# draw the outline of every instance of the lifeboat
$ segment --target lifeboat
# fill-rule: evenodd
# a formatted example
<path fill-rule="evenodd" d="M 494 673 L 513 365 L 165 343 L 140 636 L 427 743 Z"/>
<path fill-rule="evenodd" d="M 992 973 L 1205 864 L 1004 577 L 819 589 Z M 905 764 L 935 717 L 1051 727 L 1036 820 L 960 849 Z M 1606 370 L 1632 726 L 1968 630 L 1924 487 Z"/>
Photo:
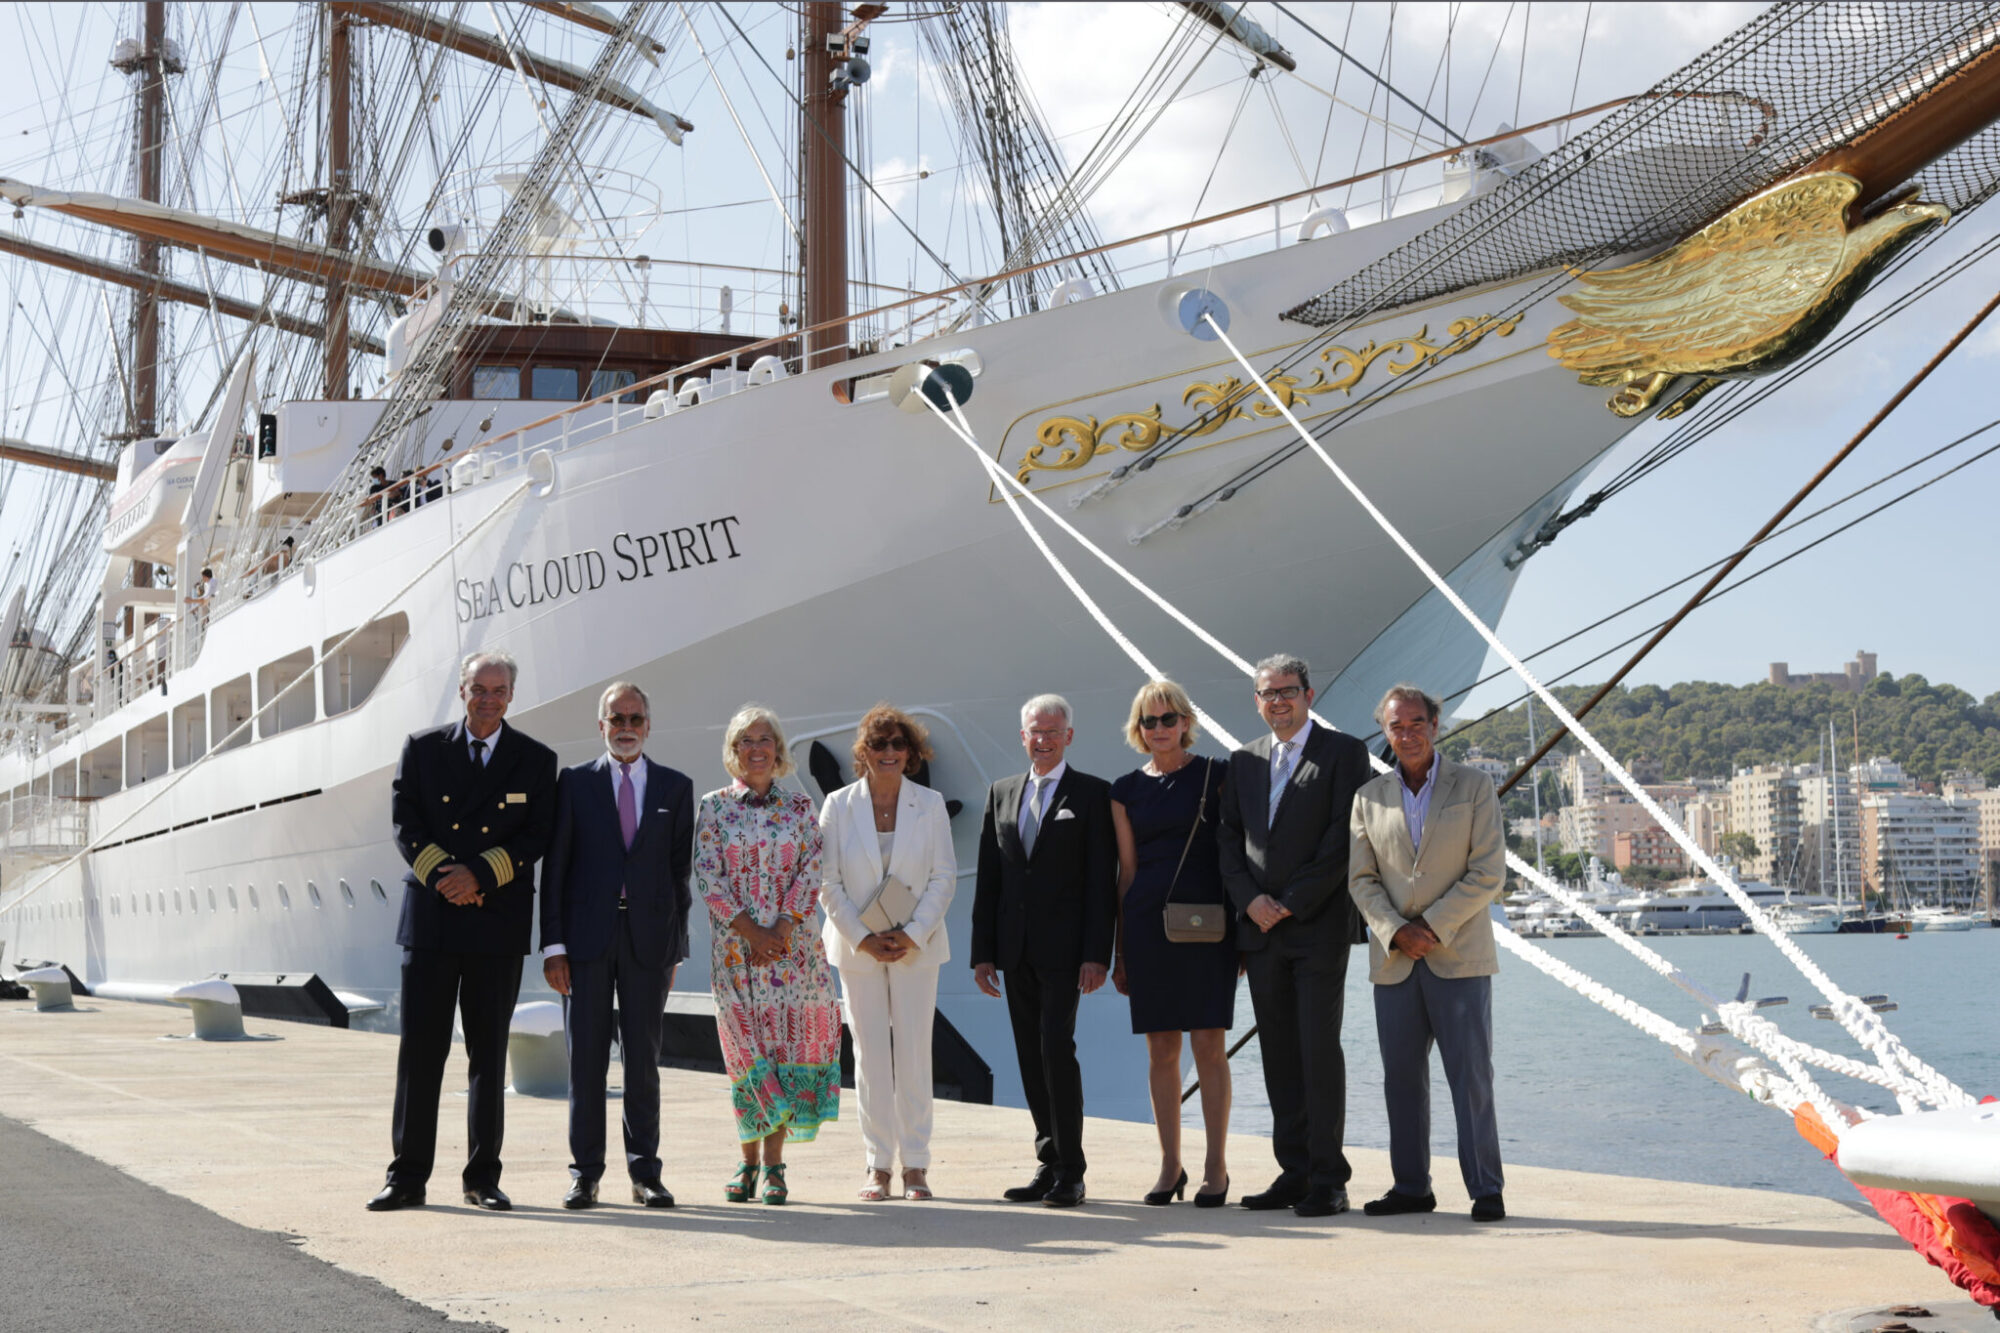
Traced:
<path fill-rule="evenodd" d="M 137 440 L 121 454 L 118 479 L 104 533 L 103 548 L 107 555 L 166 563 L 174 561 L 188 503 L 206 443 L 205 434 L 178 439 Z M 149 456 L 153 461 L 139 466 Z"/>

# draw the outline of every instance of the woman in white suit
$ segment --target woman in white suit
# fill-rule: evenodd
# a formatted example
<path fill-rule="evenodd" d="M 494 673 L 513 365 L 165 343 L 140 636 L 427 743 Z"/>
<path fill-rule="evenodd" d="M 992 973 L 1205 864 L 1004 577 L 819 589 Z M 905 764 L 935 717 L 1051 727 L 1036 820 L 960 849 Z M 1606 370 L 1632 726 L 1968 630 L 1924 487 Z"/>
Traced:
<path fill-rule="evenodd" d="M 870 710 L 858 726 L 853 752 L 857 781 L 829 795 L 822 808 L 824 941 L 829 958 L 840 972 L 855 1055 L 857 1094 L 868 1171 L 859 1198 L 874 1201 L 886 1198 L 894 1164 L 900 1155 L 904 1199 L 928 1199 L 929 1139 L 933 1122 L 931 1044 L 940 965 L 950 957 L 945 918 L 956 884 L 955 855 L 946 805 L 940 794 L 905 777 L 907 771 L 932 757 L 925 729 L 902 711 L 883 703 Z M 890 874 L 915 895 L 914 907 L 901 927 L 871 931 L 862 914 Z"/>

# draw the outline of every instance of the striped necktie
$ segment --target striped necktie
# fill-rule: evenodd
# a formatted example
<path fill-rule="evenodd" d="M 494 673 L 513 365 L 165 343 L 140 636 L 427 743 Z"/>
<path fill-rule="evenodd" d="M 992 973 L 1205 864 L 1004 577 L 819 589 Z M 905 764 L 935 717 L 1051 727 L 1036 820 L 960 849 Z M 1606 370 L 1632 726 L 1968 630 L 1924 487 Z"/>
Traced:
<path fill-rule="evenodd" d="M 1296 741 L 1278 741 L 1277 765 L 1272 780 L 1267 817 L 1267 829 L 1275 820 L 1276 813 L 1294 768 Z"/>

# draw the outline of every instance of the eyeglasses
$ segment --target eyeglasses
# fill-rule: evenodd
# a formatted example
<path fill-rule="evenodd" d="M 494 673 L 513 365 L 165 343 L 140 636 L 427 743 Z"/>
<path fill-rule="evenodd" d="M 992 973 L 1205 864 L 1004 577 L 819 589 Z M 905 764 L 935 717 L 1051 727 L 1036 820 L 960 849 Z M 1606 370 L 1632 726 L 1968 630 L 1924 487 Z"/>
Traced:
<path fill-rule="evenodd" d="M 1296 685 L 1276 687 L 1255 691 L 1257 699 L 1267 703 L 1283 700 L 1288 701 L 1295 700 L 1303 694 L 1304 687 Z"/>
<path fill-rule="evenodd" d="M 603 720 L 616 730 L 637 730 L 645 726 L 650 721 L 646 714 L 627 715 L 614 713 L 605 716 Z"/>
<path fill-rule="evenodd" d="M 760 749 L 775 749 L 777 744 L 776 739 L 768 736 L 757 737 L 747 736 L 740 736 L 735 743 L 735 748 L 739 750 Z"/>
<path fill-rule="evenodd" d="M 1141 716 L 1138 720 L 1139 727 L 1143 730 L 1151 730 L 1161 727 L 1177 727 L 1183 719 L 1183 715 L 1175 711 L 1169 711 L 1156 715 Z"/>
<path fill-rule="evenodd" d="M 878 753 L 892 750 L 899 753 L 907 751 L 910 747 L 906 737 L 896 736 L 871 738 L 867 742 L 867 748 L 871 751 Z"/>

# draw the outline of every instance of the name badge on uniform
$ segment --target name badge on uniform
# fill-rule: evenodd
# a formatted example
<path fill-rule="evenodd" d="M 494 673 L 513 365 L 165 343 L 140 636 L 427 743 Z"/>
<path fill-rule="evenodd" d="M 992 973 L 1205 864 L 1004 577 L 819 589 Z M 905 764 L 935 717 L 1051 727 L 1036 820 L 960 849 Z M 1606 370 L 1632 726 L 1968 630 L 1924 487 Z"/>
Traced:
<path fill-rule="evenodd" d="M 506 796 L 506 803 L 511 804 L 522 804 L 526 803 L 527 798 L 525 793 L 509 792 Z"/>

